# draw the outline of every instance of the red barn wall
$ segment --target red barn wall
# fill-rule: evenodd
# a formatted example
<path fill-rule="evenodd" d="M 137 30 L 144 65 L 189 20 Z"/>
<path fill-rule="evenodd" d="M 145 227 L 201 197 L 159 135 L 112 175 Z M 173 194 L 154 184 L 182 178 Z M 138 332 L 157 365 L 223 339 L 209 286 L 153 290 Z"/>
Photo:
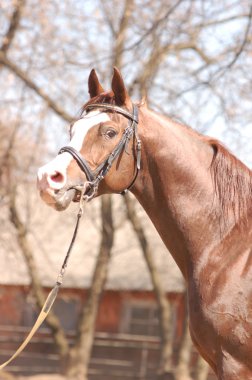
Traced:
<path fill-rule="evenodd" d="M 117 291 L 107 290 L 103 293 L 100 305 L 96 325 L 96 330 L 100 332 L 107 332 L 116 333 L 120 332 L 120 327 L 125 303 L 136 302 L 146 302 L 155 303 L 155 296 L 153 292 L 149 291 Z M 24 313 L 30 313 L 32 308 L 35 315 L 39 312 L 29 300 L 32 299 L 32 293 L 30 287 L 26 286 L 8 286 L 2 285 L 0 288 L 0 325 L 9 325 L 18 326 L 24 324 Z M 88 290 L 84 289 L 68 289 L 62 288 L 59 293 L 58 298 L 58 303 L 61 299 L 65 302 L 73 302 L 77 305 L 72 309 L 69 303 L 69 318 L 73 318 L 73 313 L 79 313 L 88 295 Z M 176 320 L 178 334 L 181 335 L 183 326 L 184 312 L 184 294 L 171 293 L 166 296 L 176 308 L 177 312 L 177 322 Z M 56 301 L 55 310 L 60 317 L 60 304 L 58 307 Z M 46 296 L 51 289 L 45 289 Z"/>

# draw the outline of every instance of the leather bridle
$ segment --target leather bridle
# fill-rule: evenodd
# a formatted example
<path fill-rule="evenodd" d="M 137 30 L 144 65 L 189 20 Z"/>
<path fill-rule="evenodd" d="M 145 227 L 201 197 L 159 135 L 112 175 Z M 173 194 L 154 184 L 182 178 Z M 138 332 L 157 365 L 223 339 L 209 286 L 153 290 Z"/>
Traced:
<path fill-rule="evenodd" d="M 124 194 L 134 185 L 140 169 L 141 155 L 141 142 L 139 138 L 137 129 L 138 125 L 138 110 L 137 106 L 133 104 L 133 112 L 132 114 L 124 109 L 115 105 L 111 105 L 106 103 L 98 103 L 96 104 L 89 104 L 85 109 L 85 111 L 98 108 L 120 114 L 126 117 L 129 121 L 129 125 L 125 129 L 120 140 L 113 150 L 103 162 L 94 170 L 91 169 L 87 161 L 77 150 L 70 146 L 66 146 L 61 148 L 58 154 L 65 152 L 70 153 L 77 163 L 80 168 L 85 174 L 88 181 L 83 185 L 74 187 L 75 189 L 80 191 L 85 200 L 90 200 L 96 195 L 99 184 L 109 171 L 113 163 L 123 150 L 126 150 L 128 144 L 132 137 L 135 137 L 136 143 L 136 172 L 133 179 L 127 188 L 119 193 Z"/>
<path fill-rule="evenodd" d="M 64 275 L 68 262 L 77 234 L 81 217 L 83 213 L 83 202 L 92 199 L 97 192 L 99 183 L 103 179 L 110 169 L 115 159 L 119 156 L 122 151 L 126 149 L 129 141 L 134 136 L 136 140 L 136 148 L 137 152 L 136 159 L 136 172 L 134 177 L 129 186 L 121 193 L 124 194 L 132 187 L 136 179 L 140 169 L 141 153 L 141 142 L 137 134 L 138 118 L 138 108 L 133 104 L 133 114 L 130 113 L 122 108 L 108 104 L 91 104 L 86 107 L 86 110 L 90 109 L 99 108 L 121 114 L 130 120 L 128 127 L 125 130 L 119 142 L 106 159 L 93 171 L 91 169 L 85 158 L 82 157 L 79 152 L 70 146 L 66 146 L 60 149 L 59 154 L 66 152 L 70 153 L 76 161 L 81 169 L 85 174 L 88 180 L 86 185 L 73 187 L 81 192 L 80 202 L 80 206 L 73 235 L 55 285 L 49 294 L 36 321 L 30 332 L 23 342 L 12 356 L 2 364 L 0 366 L 0 371 L 10 363 L 22 352 L 46 318 L 56 299 L 58 291 L 62 284 Z"/>

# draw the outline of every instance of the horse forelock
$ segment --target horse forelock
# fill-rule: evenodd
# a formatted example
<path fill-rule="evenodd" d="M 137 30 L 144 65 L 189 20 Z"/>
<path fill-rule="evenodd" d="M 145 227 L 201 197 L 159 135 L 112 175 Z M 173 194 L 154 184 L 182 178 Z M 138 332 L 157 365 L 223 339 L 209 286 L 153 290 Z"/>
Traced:
<path fill-rule="evenodd" d="M 213 159 L 211 165 L 211 171 L 215 188 L 215 193 L 220 204 L 223 215 L 224 222 L 230 212 L 232 212 L 236 223 L 243 225 L 247 221 L 249 213 L 252 211 L 252 171 L 244 164 L 224 147 L 221 143 L 215 140 L 209 140 L 209 144 L 213 147 L 214 151 Z"/>
<path fill-rule="evenodd" d="M 104 92 L 88 100 L 81 108 L 80 113 L 82 114 L 90 104 L 107 103 L 105 104 L 115 105 L 115 99 L 113 91 L 108 91 L 110 92 Z"/>
<path fill-rule="evenodd" d="M 107 91 L 109 92 L 104 92 L 88 100 L 81 108 L 80 113 L 82 114 L 88 106 L 88 105 L 92 104 L 105 103 L 111 105 L 116 105 L 115 97 L 113 91 Z M 136 103 L 139 108 L 142 107 L 146 106 L 146 101 L 147 100 L 143 99 L 138 103 Z"/>

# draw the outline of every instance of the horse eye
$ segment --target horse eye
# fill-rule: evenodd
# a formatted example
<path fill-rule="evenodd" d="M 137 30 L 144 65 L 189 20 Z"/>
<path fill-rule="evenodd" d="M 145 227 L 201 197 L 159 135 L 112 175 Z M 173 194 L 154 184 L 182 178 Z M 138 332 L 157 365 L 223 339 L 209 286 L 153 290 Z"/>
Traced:
<path fill-rule="evenodd" d="M 117 135 L 117 134 L 116 130 L 112 129 L 108 129 L 105 134 L 105 137 L 111 139 Z"/>

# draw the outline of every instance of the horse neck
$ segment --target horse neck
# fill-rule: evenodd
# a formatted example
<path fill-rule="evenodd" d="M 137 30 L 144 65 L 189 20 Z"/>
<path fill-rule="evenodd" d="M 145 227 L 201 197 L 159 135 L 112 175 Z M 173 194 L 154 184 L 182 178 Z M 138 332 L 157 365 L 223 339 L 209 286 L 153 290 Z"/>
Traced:
<path fill-rule="evenodd" d="M 184 126 L 162 117 L 146 109 L 141 109 L 139 131 L 143 147 L 142 170 L 133 192 L 151 219 L 162 239 L 174 258 L 186 278 L 188 274 L 188 265 L 191 266 L 198 256 L 204 252 L 209 251 L 219 238 L 219 229 L 218 210 L 214 210 L 214 188 L 209 167 L 210 168 L 213 157 L 213 149 L 202 136 Z"/>

